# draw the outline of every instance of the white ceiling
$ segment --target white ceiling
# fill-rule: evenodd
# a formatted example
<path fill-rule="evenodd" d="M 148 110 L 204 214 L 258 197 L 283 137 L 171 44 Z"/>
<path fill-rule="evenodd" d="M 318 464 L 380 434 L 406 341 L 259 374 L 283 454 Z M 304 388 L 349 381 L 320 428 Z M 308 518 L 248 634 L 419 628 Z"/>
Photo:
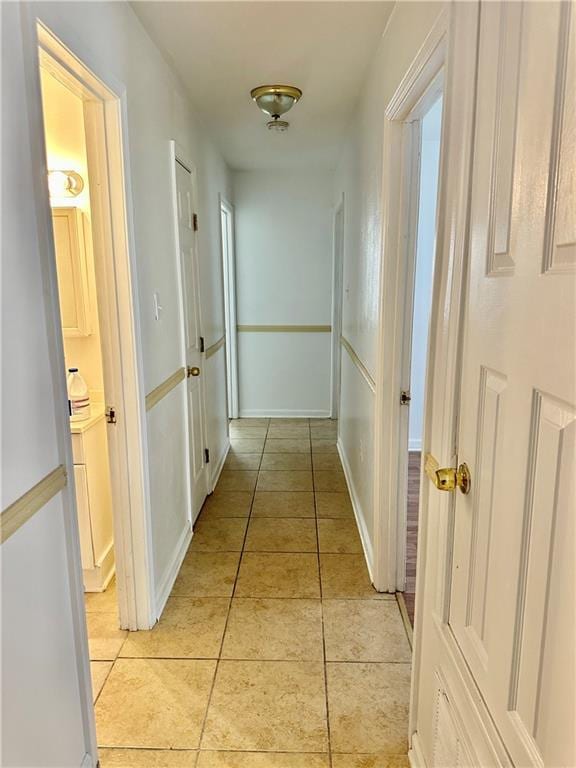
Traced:
<path fill-rule="evenodd" d="M 335 168 L 340 147 L 370 61 L 376 49 L 394 2 L 362 1 L 289 2 L 204 2 L 167 0 L 160 2 L 133 2 L 132 6 L 152 38 L 175 69 L 189 92 L 192 103 L 231 167 L 236 169 L 316 167 Z M 250 90 L 257 85 L 277 82 L 295 85 L 303 90 L 303 99 L 285 116 L 291 124 L 288 133 L 276 134 L 265 129 L 266 117 L 250 99 Z"/>

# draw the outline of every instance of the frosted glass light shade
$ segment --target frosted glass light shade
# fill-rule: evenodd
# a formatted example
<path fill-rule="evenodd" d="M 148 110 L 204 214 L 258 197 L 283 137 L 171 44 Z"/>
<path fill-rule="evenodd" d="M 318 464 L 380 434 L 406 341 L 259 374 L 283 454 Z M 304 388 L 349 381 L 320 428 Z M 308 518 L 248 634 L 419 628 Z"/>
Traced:
<path fill-rule="evenodd" d="M 261 110 L 266 114 L 272 117 L 278 117 L 290 110 L 294 104 L 302 97 L 302 91 L 294 86 L 276 85 L 266 85 L 257 87 L 251 91 L 251 96 Z"/>

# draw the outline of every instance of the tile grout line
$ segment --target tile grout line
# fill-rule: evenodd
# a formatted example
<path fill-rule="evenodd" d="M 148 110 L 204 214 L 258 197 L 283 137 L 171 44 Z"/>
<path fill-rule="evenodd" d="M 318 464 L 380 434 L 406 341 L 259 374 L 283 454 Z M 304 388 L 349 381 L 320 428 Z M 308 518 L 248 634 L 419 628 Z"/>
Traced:
<path fill-rule="evenodd" d="M 324 682 L 324 691 L 326 710 L 326 721 L 328 748 L 328 758 L 329 768 L 333 767 L 330 723 L 330 716 L 328 696 L 327 662 L 326 657 L 326 646 L 324 616 L 324 608 L 321 569 L 320 548 L 320 541 L 318 520 L 316 496 L 316 489 L 314 467 L 314 460 L 312 448 L 312 440 L 310 436 L 310 453 L 312 465 L 313 483 L 313 501 L 314 505 L 317 547 L 317 561 L 320 596 L 320 606 L 322 641 L 323 662 Z"/>
<path fill-rule="evenodd" d="M 222 658 L 221 661 L 246 662 L 250 662 L 254 661 L 260 664 L 285 664 L 314 663 L 318 660 L 312 659 L 264 658 L 245 657 L 240 656 Z M 368 659 L 357 660 L 353 659 L 338 659 L 334 660 L 330 660 L 329 664 L 348 665 L 362 665 L 369 664 L 377 666 L 411 666 L 411 661 Z M 126 656 L 121 659 L 138 660 L 169 661 L 218 661 L 221 656 Z M 311 598 L 292 598 L 302 600 L 311 600 Z M 271 598 L 281 600 L 289 600 L 290 598 Z M 109 663 L 102 660 L 97 660 L 101 663 Z M 246 598 L 238 598 L 237 599 L 243 600 Z"/>
<path fill-rule="evenodd" d="M 225 623 L 221 639 L 219 651 L 215 666 L 214 673 L 201 729 L 197 748 L 198 752 L 197 761 L 199 760 L 199 754 L 202 747 L 206 724 L 216 682 L 218 672 L 222 656 L 223 647 L 230 616 L 233 601 L 235 593 L 244 551 L 245 544 L 248 533 L 256 491 L 256 483 L 252 491 L 249 513 L 245 530 L 242 547 L 239 558 L 232 590 L 229 600 Z M 264 442 L 260 462 L 261 463 L 264 450 L 265 440 Z M 269 421 L 267 428 L 266 434 L 268 433 L 269 425 Z"/>

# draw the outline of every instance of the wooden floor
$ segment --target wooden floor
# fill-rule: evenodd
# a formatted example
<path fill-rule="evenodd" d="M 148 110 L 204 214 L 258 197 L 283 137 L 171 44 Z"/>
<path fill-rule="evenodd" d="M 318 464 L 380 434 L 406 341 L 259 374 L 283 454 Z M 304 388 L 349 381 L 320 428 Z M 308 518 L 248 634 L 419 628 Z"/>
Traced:
<path fill-rule="evenodd" d="M 418 518 L 420 471 L 421 453 L 417 451 L 409 451 L 408 477 L 407 529 L 406 572 L 406 589 L 404 595 L 407 610 L 412 626 L 414 625 L 414 608 L 417 552 L 418 530 Z"/>

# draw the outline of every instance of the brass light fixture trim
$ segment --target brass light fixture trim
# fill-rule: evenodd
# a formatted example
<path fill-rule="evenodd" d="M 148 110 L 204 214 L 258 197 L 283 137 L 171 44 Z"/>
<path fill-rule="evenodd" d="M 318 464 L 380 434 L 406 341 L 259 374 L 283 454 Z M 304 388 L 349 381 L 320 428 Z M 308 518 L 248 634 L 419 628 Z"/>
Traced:
<path fill-rule="evenodd" d="M 277 85 L 262 85 L 252 89 L 251 96 L 261 110 L 272 118 L 267 124 L 268 129 L 280 132 L 287 130 L 289 126 L 288 122 L 279 118 L 288 111 L 298 102 L 302 95 L 302 91 L 298 88 L 294 86 L 275 84 Z"/>
<path fill-rule="evenodd" d="M 51 197 L 74 197 L 80 194 L 84 188 L 84 182 L 81 176 L 76 171 L 70 170 L 50 170 L 48 173 L 48 182 Z"/>

